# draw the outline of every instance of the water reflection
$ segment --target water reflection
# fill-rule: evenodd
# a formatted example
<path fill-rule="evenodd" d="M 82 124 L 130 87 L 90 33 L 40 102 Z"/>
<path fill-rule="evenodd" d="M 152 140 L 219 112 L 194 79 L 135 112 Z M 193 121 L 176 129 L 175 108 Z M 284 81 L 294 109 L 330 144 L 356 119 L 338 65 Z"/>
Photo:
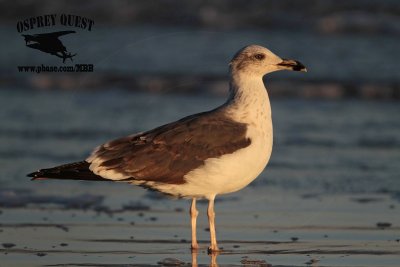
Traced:
<path fill-rule="evenodd" d="M 242 256 L 240 262 L 236 263 L 242 266 L 252 266 L 273 267 L 273 265 L 263 260 L 251 258 L 248 256 Z M 222 251 L 218 252 L 209 252 L 208 255 L 210 258 L 209 265 L 207 266 L 212 267 L 218 267 L 217 257 L 222 253 Z M 192 267 L 197 267 L 199 266 L 198 259 L 198 250 L 192 250 Z M 312 257 L 309 261 L 304 263 L 305 265 L 314 267 L 318 267 L 319 265 L 319 260 Z M 224 266 L 236 266 L 236 264 L 231 264 L 225 265 L 224 263 Z M 226 251 L 223 252 L 225 255 L 229 255 L 230 253 Z M 278 265 L 283 267 L 287 265 Z M 206 264 L 201 264 L 199 265 L 203 266 Z"/>
<path fill-rule="evenodd" d="M 210 256 L 210 262 L 209 267 L 217 267 L 219 266 L 217 262 L 217 256 L 221 253 L 219 252 L 211 252 L 207 254 Z M 197 259 L 198 255 L 198 250 L 192 250 L 192 267 L 198 267 L 198 263 Z"/>

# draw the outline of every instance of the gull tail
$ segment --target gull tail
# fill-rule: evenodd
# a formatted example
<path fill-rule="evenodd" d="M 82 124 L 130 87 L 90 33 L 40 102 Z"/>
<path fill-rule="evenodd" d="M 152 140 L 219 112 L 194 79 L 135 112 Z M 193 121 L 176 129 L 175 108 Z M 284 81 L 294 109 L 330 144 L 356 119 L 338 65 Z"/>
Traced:
<path fill-rule="evenodd" d="M 41 169 L 38 171 L 26 175 L 33 178 L 31 180 L 51 179 L 74 180 L 79 180 L 102 181 L 107 181 L 107 179 L 93 173 L 89 168 L 89 163 L 85 161 L 77 162 L 62 165 L 51 168 L 45 169 Z"/>

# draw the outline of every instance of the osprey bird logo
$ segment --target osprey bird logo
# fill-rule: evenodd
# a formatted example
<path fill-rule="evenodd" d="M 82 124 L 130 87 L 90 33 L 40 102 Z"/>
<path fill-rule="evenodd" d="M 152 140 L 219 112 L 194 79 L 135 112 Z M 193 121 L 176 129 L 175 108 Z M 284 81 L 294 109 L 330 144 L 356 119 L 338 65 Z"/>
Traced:
<path fill-rule="evenodd" d="M 67 58 L 71 59 L 77 54 L 73 54 L 67 51 L 65 46 L 63 44 L 58 38 L 61 36 L 72 33 L 75 33 L 75 31 L 59 31 L 57 32 L 47 33 L 41 34 L 27 35 L 23 34 L 22 36 L 25 38 L 26 46 L 31 47 L 29 48 L 37 49 L 43 52 L 51 54 L 63 59 L 64 64 Z"/>

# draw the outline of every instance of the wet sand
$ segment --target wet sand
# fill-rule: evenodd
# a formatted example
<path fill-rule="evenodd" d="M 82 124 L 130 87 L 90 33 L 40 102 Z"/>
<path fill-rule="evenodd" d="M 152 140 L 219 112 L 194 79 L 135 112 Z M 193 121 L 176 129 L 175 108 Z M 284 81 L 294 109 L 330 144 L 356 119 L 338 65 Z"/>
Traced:
<path fill-rule="evenodd" d="M 59 183 L 51 182 L 33 182 L 26 190 L 1 189 L 2 200 L 0 219 L 0 266 L 191 266 L 207 266 L 213 263 L 223 266 L 397 266 L 400 253 L 400 217 L 397 211 L 397 202 L 387 195 L 382 194 L 322 195 L 302 194 L 298 191 L 288 191 L 251 187 L 235 194 L 220 197 L 216 205 L 218 245 L 224 249 L 220 255 L 207 255 L 208 238 L 205 201 L 199 205 L 200 212 L 198 230 L 201 249 L 194 255 L 190 250 L 189 201 L 168 199 L 132 186 L 108 183 Z M 25 204 L 12 199 L 24 199 Z M 60 197 L 64 201 L 56 203 Z M 77 206 L 79 202 L 86 205 Z"/>

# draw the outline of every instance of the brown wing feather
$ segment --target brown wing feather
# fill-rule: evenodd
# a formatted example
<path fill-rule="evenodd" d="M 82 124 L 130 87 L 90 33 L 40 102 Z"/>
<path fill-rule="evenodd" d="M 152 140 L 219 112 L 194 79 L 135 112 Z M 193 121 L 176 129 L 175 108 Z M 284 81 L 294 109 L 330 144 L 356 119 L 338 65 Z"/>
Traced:
<path fill-rule="evenodd" d="M 208 112 L 187 117 L 176 122 L 165 125 L 144 133 L 114 140 L 101 146 L 88 161 L 98 161 L 99 165 L 93 168 L 95 173 L 102 171 L 102 177 L 106 178 L 108 171 L 122 175 L 121 179 L 129 179 L 147 182 L 155 182 L 177 184 L 185 183 L 184 175 L 203 164 L 206 159 L 232 153 L 237 150 L 248 146 L 252 142 L 246 136 L 247 128 L 246 124 L 236 122 L 220 114 Z"/>

